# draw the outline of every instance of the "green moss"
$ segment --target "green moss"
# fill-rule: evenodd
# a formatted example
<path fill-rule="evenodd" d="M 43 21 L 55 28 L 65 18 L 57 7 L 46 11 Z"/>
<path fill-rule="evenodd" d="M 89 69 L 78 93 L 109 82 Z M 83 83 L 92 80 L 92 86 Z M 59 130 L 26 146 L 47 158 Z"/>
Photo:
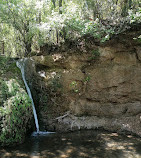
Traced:
<path fill-rule="evenodd" d="M 14 62 L 15 63 L 11 63 L 7 69 L 7 71 L 11 71 L 9 72 L 20 74 L 20 72 L 19 68 L 16 67 L 16 63 Z"/>
<path fill-rule="evenodd" d="M 1 145 L 12 145 L 16 143 L 20 143 L 23 142 L 27 131 L 27 129 L 29 129 L 32 117 L 32 110 L 31 101 L 28 96 L 24 88 L 24 85 L 21 76 L 20 70 L 16 67 L 16 63 L 14 61 L 4 57 L 0 57 L 0 141 Z"/>
<path fill-rule="evenodd" d="M 93 54 L 92 55 L 91 59 L 98 59 L 100 55 L 100 53 L 98 49 L 95 50 L 94 49 L 91 53 Z"/>
<path fill-rule="evenodd" d="M 31 102 L 27 94 L 25 93 L 20 94 L 17 93 L 16 95 L 6 100 L 3 107 L 0 108 L 0 112 L 3 119 L 2 120 L 0 137 L 0 141 L 2 145 L 11 145 L 11 144 L 23 142 L 27 128 L 27 126 L 30 126 L 30 122 L 32 117 L 32 113 Z"/>

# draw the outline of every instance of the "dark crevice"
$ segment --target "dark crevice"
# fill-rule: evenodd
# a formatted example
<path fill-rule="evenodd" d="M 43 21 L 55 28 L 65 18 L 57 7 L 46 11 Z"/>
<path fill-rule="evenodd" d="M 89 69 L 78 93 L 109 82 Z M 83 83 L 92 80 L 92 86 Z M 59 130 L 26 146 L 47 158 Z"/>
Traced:
<path fill-rule="evenodd" d="M 137 51 L 137 49 L 135 49 L 135 53 L 137 61 L 141 63 L 141 59 L 140 61 Z"/>
<path fill-rule="evenodd" d="M 110 59 L 111 61 L 112 63 L 113 61 L 113 60 L 116 58 L 114 57 Z"/>
<path fill-rule="evenodd" d="M 122 113 L 122 114 L 126 114 L 128 110 L 128 108 L 126 106 L 124 110 Z"/>
<path fill-rule="evenodd" d="M 63 65 L 61 66 L 57 65 L 59 66 L 54 66 L 56 65 L 53 66 L 41 65 L 42 64 L 38 65 L 40 64 L 36 65 L 36 69 L 37 73 L 39 71 L 44 71 L 48 70 L 48 71 L 56 69 L 62 69 L 66 70 L 67 68 L 64 66 Z"/>

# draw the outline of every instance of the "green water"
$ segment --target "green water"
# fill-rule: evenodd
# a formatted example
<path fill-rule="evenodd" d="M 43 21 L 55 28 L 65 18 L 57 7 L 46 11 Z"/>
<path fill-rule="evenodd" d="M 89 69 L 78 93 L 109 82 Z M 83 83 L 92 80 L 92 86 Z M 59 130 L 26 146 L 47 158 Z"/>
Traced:
<path fill-rule="evenodd" d="M 120 135 L 116 133 L 112 133 L 100 131 L 95 131 L 89 130 L 91 131 L 79 131 L 70 133 L 62 134 L 57 134 L 57 133 L 45 135 L 46 136 L 38 136 L 34 137 L 32 136 L 26 140 L 26 143 L 16 146 L 12 148 L 1 148 L 0 151 L 0 158 L 54 158 L 141 158 L 141 138 L 129 135 Z"/>

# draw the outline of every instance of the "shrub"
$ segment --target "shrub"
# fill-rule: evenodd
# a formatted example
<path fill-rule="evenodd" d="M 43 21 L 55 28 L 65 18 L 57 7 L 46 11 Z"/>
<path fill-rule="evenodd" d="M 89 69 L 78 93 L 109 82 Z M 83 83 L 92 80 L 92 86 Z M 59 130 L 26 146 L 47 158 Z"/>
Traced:
<path fill-rule="evenodd" d="M 4 71 L 0 71 L 0 144 L 4 146 L 7 145 L 12 145 L 14 144 L 23 142 L 27 131 L 29 128 L 31 124 L 31 120 L 33 116 L 32 114 L 32 110 L 31 101 L 24 88 L 24 86 L 23 82 L 21 78 L 21 74 L 14 61 L 9 62 L 9 59 L 2 57 L 4 58 L 0 58 L 0 62 L 1 70 L 3 70 Z"/>
<path fill-rule="evenodd" d="M 3 107 L 0 107 L 0 112 L 2 119 L 1 126 L 0 141 L 2 144 L 3 145 L 9 145 L 15 143 L 19 143 L 23 142 L 27 128 L 29 128 L 31 119 L 32 117 L 32 113 L 31 102 L 27 94 L 25 93 L 17 93 L 16 95 L 6 100 Z"/>

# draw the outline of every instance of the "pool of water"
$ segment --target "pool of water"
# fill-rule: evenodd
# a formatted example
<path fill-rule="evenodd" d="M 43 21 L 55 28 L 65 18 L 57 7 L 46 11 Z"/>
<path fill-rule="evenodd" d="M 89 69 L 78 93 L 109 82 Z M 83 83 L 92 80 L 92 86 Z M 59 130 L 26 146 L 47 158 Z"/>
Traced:
<path fill-rule="evenodd" d="M 45 135 L 33 135 L 29 138 L 28 138 L 24 144 L 20 145 L 10 148 L 0 148 L 0 158 L 141 158 L 141 138 L 129 135 L 121 135 L 116 133 L 112 133 L 103 131 L 96 131 L 91 130 L 87 131 L 80 131 L 62 134 L 54 133 L 49 133 Z"/>

